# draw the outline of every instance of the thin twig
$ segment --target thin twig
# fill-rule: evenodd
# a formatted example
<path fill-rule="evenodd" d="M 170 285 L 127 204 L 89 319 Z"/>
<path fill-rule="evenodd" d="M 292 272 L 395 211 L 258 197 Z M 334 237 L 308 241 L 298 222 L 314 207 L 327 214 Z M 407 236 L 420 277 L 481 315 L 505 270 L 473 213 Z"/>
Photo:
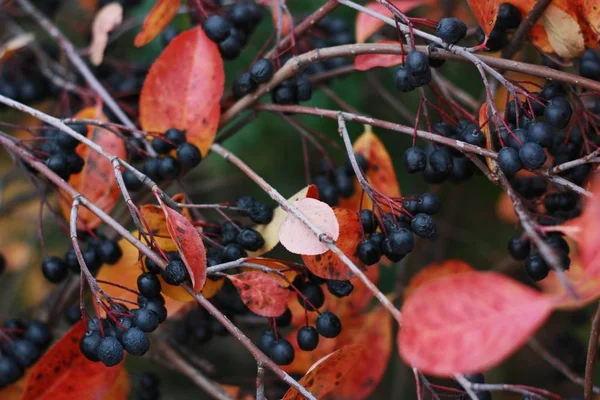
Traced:
<path fill-rule="evenodd" d="M 264 378 L 265 372 L 264 367 L 259 361 L 257 364 L 257 368 L 256 389 L 257 387 L 256 394 L 256 400 L 265 400 L 265 385 Z"/>
<path fill-rule="evenodd" d="M 538 0 L 534 6 L 521 23 L 515 32 L 513 37 L 509 45 L 505 47 L 502 53 L 502 58 L 507 59 L 511 59 L 518 51 L 522 46 L 525 41 L 526 36 L 528 35 L 534 25 L 539 19 L 553 0 Z"/>

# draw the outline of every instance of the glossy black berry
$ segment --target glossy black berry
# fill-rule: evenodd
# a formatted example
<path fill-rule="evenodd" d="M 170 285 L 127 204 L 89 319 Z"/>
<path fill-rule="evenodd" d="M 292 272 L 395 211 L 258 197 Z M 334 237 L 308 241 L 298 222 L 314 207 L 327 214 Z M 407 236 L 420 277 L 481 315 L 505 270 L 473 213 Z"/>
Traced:
<path fill-rule="evenodd" d="M 239 99 L 252 92 L 257 88 L 257 84 L 251 77 L 250 73 L 246 72 L 238 76 L 234 83 L 233 88 L 233 94 L 236 99 Z"/>
<path fill-rule="evenodd" d="M 311 100 L 312 94 L 312 84 L 310 79 L 307 74 L 302 74 L 297 77 L 296 82 L 296 95 L 297 101 L 302 102 Z"/>
<path fill-rule="evenodd" d="M 98 348 L 102 337 L 99 331 L 94 331 L 88 330 L 80 342 L 80 349 L 82 353 L 88 360 L 93 361 L 99 361 L 98 352 Z"/>
<path fill-rule="evenodd" d="M 186 133 L 184 130 L 180 130 L 175 128 L 171 128 L 166 131 L 164 135 L 167 140 L 175 147 L 176 147 L 186 142 Z"/>
<path fill-rule="evenodd" d="M 63 179 L 68 179 L 70 172 L 68 161 L 67 157 L 62 153 L 57 153 L 50 156 L 46 161 L 46 166 L 56 174 Z"/>
<path fill-rule="evenodd" d="M 552 146 L 553 140 L 553 132 L 552 128 L 549 124 L 539 121 L 541 122 L 536 122 L 530 125 L 528 129 L 528 137 L 529 141 L 536 143 L 541 146 L 547 148 Z"/>
<path fill-rule="evenodd" d="M 456 43 L 465 37 L 467 30 L 467 28 L 465 24 L 457 18 L 442 18 L 438 24 L 436 31 L 436 35 L 447 43 L 452 44 Z"/>
<path fill-rule="evenodd" d="M 236 58 L 240 55 L 243 45 L 243 41 L 239 41 L 239 36 L 235 34 L 235 29 L 231 29 L 232 33 L 224 40 L 218 44 L 219 49 L 223 58 L 231 60 Z"/>
<path fill-rule="evenodd" d="M 511 238 L 508 244 L 508 250 L 511 256 L 516 260 L 525 260 L 529 256 L 530 252 L 530 243 L 527 239 L 523 239 L 519 236 L 514 236 L 516 237 Z"/>
<path fill-rule="evenodd" d="M 125 185 L 127 189 L 133 191 L 137 191 L 141 189 L 144 185 L 143 184 L 132 171 L 128 170 L 125 170 L 122 174 Z"/>
<path fill-rule="evenodd" d="M 217 43 L 224 41 L 230 35 L 230 31 L 232 27 L 229 21 L 224 16 L 218 15 L 212 15 L 205 20 L 202 26 L 204 31 L 209 38 L 213 41 Z"/>
<path fill-rule="evenodd" d="M 427 162 L 427 157 L 424 151 L 418 147 L 411 147 L 406 149 L 403 155 L 403 161 L 405 167 L 409 173 L 414 173 L 422 171 L 425 169 Z"/>
<path fill-rule="evenodd" d="M 198 147 L 190 143 L 183 143 L 177 147 L 176 153 L 178 162 L 185 168 L 190 169 L 196 167 L 200 163 L 202 159 L 202 155 Z"/>
<path fill-rule="evenodd" d="M 297 288 L 301 291 L 297 296 L 299 302 L 303 307 L 309 311 L 314 311 L 319 308 L 323 305 L 325 300 L 324 293 L 320 285 L 315 283 L 307 283 Z"/>
<path fill-rule="evenodd" d="M 102 239 L 95 243 L 95 248 L 98 255 L 101 261 L 106 264 L 112 265 L 118 262 L 122 256 L 122 251 L 119 245 L 116 241 L 106 239 Z"/>
<path fill-rule="evenodd" d="M 286 340 L 281 338 L 273 343 L 270 349 L 270 357 L 276 364 L 281 365 L 288 365 L 292 363 L 295 356 L 295 352 L 293 346 Z"/>
<path fill-rule="evenodd" d="M 54 256 L 49 256 L 44 259 L 42 263 L 42 271 L 45 278 L 52 283 L 59 283 L 65 279 L 68 274 L 68 270 L 67 266 L 62 259 Z"/>
<path fill-rule="evenodd" d="M 295 86 L 281 85 L 277 87 L 272 91 L 272 99 L 273 103 L 278 104 L 286 105 L 287 104 L 292 104 L 296 103 L 297 99 L 297 90 Z"/>
<path fill-rule="evenodd" d="M 143 331 L 136 327 L 132 327 L 122 334 L 122 339 L 123 346 L 128 353 L 135 356 L 140 356 L 145 354 L 148 350 L 150 346 L 150 343 L 146 335 Z"/>
<path fill-rule="evenodd" d="M 434 236 L 436 232 L 436 226 L 435 222 L 431 216 L 427 214 L 423 213 L 419 213 L 414 216 L 411 222 L 411 228 L 414 234 L 422 238 L 429 238 Z"/>
<path fill-rule="evenodd" d="M 406 61 L 405 65 L 409 76 L 414 86 L 418 87 L 426 85 L 431 81 L 431 71 L 428 60 L 428 56 L 424 53 L 419 51 L 414 50 L 409 53 L 406 57 Z"/>
<path fill-rule="evenodd" d="M 159 154 L 166 154 L 168 153 L 175 148 L 175 145 L 166 140 L 161 136 L 157 136 L 152 139 L 151 144 L 153 149 Z"/>
<path fill-rule="evenodd" d="M 319 334 L 324 337 L 329 338 L 333 338 L 337 336 L 341 333 L 342 327 L 341 321 L 339 319 L 336 315 L 328 311 L 326 311 L 319 315 L 316 321 L 316 328 Z"/>
<path fill-rule="evenodd" d="M 521 161 L 519 157 L 519 152 L 511 147 L 503 147 L 498 153 L 498 164 L 503 173 L 509 178 L 513 176 L 522 169 L 522 165 Z"/>
<path fill-rule="evenodd" d="M 247 257 L 247 253 L 239 244 L 235 243 L 227 244 L 223 250 L 223 262 L 228 262 L 237 260 L 241 258 Z"/>
<path fill-rule="evenodd" d="M 370 210 L 364 209 L 360 211 L 360 218 L 362 227 L 365 234 L 371 234 L 377 229 L 378 225 L 378 221 L 376 215 Z"/>
<path fill-rule="evenodd" d="M 409 92 L 415 89 L 415 86 L 413 82 L 410 77 L 408 69 L 404 66 L 398 66 L 394 71 L 394 84 L 399 91 L 404 92 Z"/>
<path fill-rule="evenodd" d="M 542 147 L 536 143 L 528 142 L 523 145 L 519 151 L 519 157 L 524 168 L 532 171 L 541 168 L 547 160 L 547 156 L 546 153 Z"/>
<path fill-rule="evenodd" d="M 542 89 L 541 94 L 544 99 L 549 100 L 561 96 L 565 96 L 567 93 L 567 89 L 563 83 L 558 81 L 548 81 Z"/>
<path fill-rule="evenodd" d="M 36 320 L 31 320 L 26 330 L 24 335 L 24 339 L 28 340 L 39 348 L 42 349 L 46 348 L 52 341 L 53 336 L 51 331 L 48 325 L 40 321 Z"/>
<path fill-rule="evenodd" d="M 518 28 L 521 22 L 521 14 L 518 8 L 513 5 L 509 3 L 504 3 L 499 6 L 496 22 L 496 26 L 506 29 L 514 29 Z"/>
<path fill-rule="evenodd" d="M 434 215 L 439 211 L 441 207 L 439 199 L 435 194 L 431 193 L 424 193 L 418 196 L 417 207 L 417 211 L 420 213 L 425 213 L 430 215 Z"/>
<path fill-rule="evenodd" d="M 17 363 L 13 358 L 6 355 L 2 355 L 4 356 L 0 356 L 0 389 L 5 387 L 19 380 L 23 374 L 23 369 Z"/>
<path fill-rule="evenodd" d="M 9 352 L 12 357 L 17 363 L 17 364 L 23 368 L 27 368 L 34 364 L 40 355 L 40 351 L 36 345 L 30 341 L 21 339 L 19 340 L 13 340 L 9 345 Z"/>
<path fill-rule="evenodd" d="M 381 252 L 380 248 L 369 239 L 365 239 L 359 243 L 356 250 L 356 254 L 360 261 L 366 265 L 372 265 L 376 263 L 380 260 L 381 256 Z"/>
<path fill-rule="evenodd" d="M 174 158 L 170 156 L 167 156 L 160 159 L 160 161 L 158 169 L 158 173 L 161 178 L 167 180 L 172 180 L 177 178 L 180 174 L 181 170 L 181 166 L 179 162 Z"/>
<path fill-rule="evenodd" d="M 269 81 L 272 77 L 275 71 L 273 63 L 269 59 L 261 58 L 253 63 L 250 69 L 250 73 L 251 77 L 256 83 L 261 84 Z"/>
<path fill-rule="evenodd" d="M 566 97 L 556 97 L 551 100 L 546 108 L 544 115 L 548 124 L 556 128 L 561 129 L 567 127 L 572 115 L 572 108 Z"/>
<path fill-rule="evenodd" d="M 157 315 L 153 312 L 146 308 L 141 308 L 132 311 L 133 317 L 133 324 L 141 330 L 147 333 L 155 331 L 159 325 L 159 321 Z"/>
<path fill-rule="evenodd" d="M 435 150 L 429 154 L 428 161 L 432 168 L 434 172 L 447 173 L 451 173 L 453 166 L 452 159 L 447 150 L 442 148 Z"/>
<path fill-rule="evenodd" d="M 160 159 L 156 158 L 147 158 L 144 162 L 142 166 L 142 172 L 152 180 L 155 181 L 159 179 L 160 178 L 159 173 Z"/>
<path fill-rule="evenodd" d="M 70 325 L 73 325 L 82 319 L 81 311 L 78 305 L 76 306 L 71 306 L 65 309 L 64 314 L 65 318 Z"/>
<path fill-rule="evenodd" d="M 249 228 L 245 228 L 240 231 L 237 236 L 236 241 L 243 248 L 250 251 L 256 251 L 263 247 L 265 243 L 263 237 L 260 233 L 253 229 Z"/>
<path fill-rule="evenodd" d="M 539 281 L 547 277 L 549 269 L 546 263 L 543 259 L 537 252 L 528 256 L 525 261 L 525 271 L 530 278 L 534 281 Z"/>
<path fill-rule="evenodd" d="M 485 137 L 477 124 L 468 124 L 461 132 L 461 140 L 472 145 L 482 147 L 484 146 L 486 141 Z"/>
<path fill-rule="evenodd" d="M 269 355 L 272 347 L 276 340 L 276 337 L 274 329 L 266 329 L 261 332 L 259 339 L 259 347 L 265 354 Z"/>
<path fill-rule="evenodd" d="M 508 133 L 507 141 L 509 146 L 514 149 L 518 151 L 528 140 L 528 129 L 517 128 L 519 129 L 513 129 L 512 134 Z"/>
<path fill-rule="evenodd" d="M 298 330 L 297 337 L 297 342 L 300 349 L 306 351 L 311 351 L 315 349 L 318 345 L 319 341 L 319 335 L 317 331 L 314 327 L 310 326 L 303 326 Z"/>
<path fill-rule="evenodd" d="M 330 293 L 337 297 L 345 297 L 351 294 L 354 288 L 353 284 L 348 280 L 340 280 L 328 279 L 326 283 L 327 288 Z M 377 243 L 375 243 L 378 248 L 381 246 Z"/>
<path fill-rule="evenodd" d="M 145 297 L 150 298 L 160 295 L 161 289 L 161 285 L 160 281 L 157 276 L 150 272 L 147 272 L 142 274 L 138 277 L 137 282 L 138 291 Z"/>
<path fill-rule="evenodd" d="M 270 207 L 263 203 L 259 202 L 255 202 L 250 210 L 249 215 L 250 219 L 254 222 L 260 224 L 266 224 L 272 221 L 273 215 L 273 211 Z"/>
<path fill-rule="evenodd" d="M 412 251 L 414 247 L 414 237 L 413 233 L 409 230 L 405 228 L 397 227 L 388 232 L 387 238 L 386 242 L 387 242 L 391 251 L 396 254 L 406 255 Z"/>
<path fill-rule="evenodd" d="M 154 274 L 158 274 L 160 273 L 162 269 L 153 261 L 150 259 L 146 257 L 144 257 L 144 263 L 148 272 L 150 272 Z"/>
<path fill-rule="evenodd" d="M 64 150 L 69 151 L 73 151 L 78 145 L 80 141 L 67 133 L 63 131 L 58 131 L 55 137 L 56 142 L 59 147 Z"/>
<path fill-rule="evenodd" d="M 101 339 L 100 343 L 97 350 L 99 360 L 105 365 L 109 367 L 114 366 L 118 364 L 123 360 L 124 356 L 123 351 L 123 347 L 119 341 L 115 337 L 108 336 Z"/>
<path fill-rule="evenodd" d="M 183 283 L 188 279 L 189 279 L 189 275 L 184 263 L 182 261 L 174 260 L 167 264 L 164 270 L 161 270 L 161 275 L 165 282 L 170 285 L 179 285 Z"/>

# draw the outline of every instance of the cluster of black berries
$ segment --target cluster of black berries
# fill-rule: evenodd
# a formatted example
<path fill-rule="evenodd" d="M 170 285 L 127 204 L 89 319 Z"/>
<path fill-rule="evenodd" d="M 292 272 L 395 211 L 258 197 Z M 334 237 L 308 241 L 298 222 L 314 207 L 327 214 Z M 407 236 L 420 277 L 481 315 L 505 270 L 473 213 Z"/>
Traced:
<path fill-rule="evenodd" d="M 128 145 L 128 151 L 131 161 L 134 162 L 143 160 L 141 172 L 154 181 L 165 180 L 172 180 L 178 178 L 182 171 L 196 167 L 202 161 L 202 155 L 199 149 L 193 144 L 186 142 L 186 132 L 174 128 L 170 128 L 161 136 L 154 137 L 151 142 L 152 147 L 161 157 L 145 157 L 144 142 L 140 139 L 131 139 Z M 133 191 L 139 190 L 143 187 L 143 183 L 138 178 L 135 173 L 126 169 L 123 173 L 123 177 L 126 187 Z"/>
<path fill-rule="evenodd" d="M 409 92 L 419 87 L 429 84 L 431 80 L 430 58 L 424 53 L 413 49 L 406 57 L 404 65 L 401 65 L 396 68 L 394 72 L 394 85 L 402 92 Z"/>
<path fill-rule="evenodd" d="M 134 399 L 141 400 L 156 400 L 160 399 L 161 395 L 160 390 L 160 381 L 159 377 L 155 374 L 150 372 L 145 372 L 141 374 L 138 380 L 137 391 L 135 392 Z"/>
<path fill-rule="evenodd" d="M 583 55 L 580 59 L 579 64 L 579 72 L 581 76 L 591 79 L 595 80 L 600 81 L 600 57 L 597 52 L 591 49 L 586 49 Z"/>
<path fill-rule="evenodd" d="M 436 223 L 431 216 L 439 211 L 440 207 L 439 199 L 434 194 L 424 193 L 414 199 L 403 200 L 403 211 L 399 213 L 387 213 L 378 216 L 370 210 L 364 209 L 360 211 L 361 222 L 364 233 L 368 236 L 357 245 L 356 256 L 366 265 L 372 265 L 380 261 L 381 256 L 386 256 L 391 262 L 398 262 L 414 249 L 414 235 L 423 238 L 432 238 L 436 232 Z"/>
<path fill-rule="evenodd" d="M 33 365 L 39 358 L 52 341 L 53 337 L 52 333 L 49 327 L 46 323 L 36 320 L 32 320 L 28 322 L 20 319 L 11 319 L 2 324 L 0 328 L 1 333 L 0 338 L 0 348 L 2 351 L 0 357 L 0 389 L 1 389 L 17 381 L 23 376 L 25 369 Z"/>
<path fill-rule="evenodd" d="M 3 67 L 0 71 L 0 95 L 10 98 L 22 103 L 29 104 L 40 101 L 53 94 L 56 87 L 49 82 L 42 74 L 38 63 L 32 52 L 27 51 L 8 58 L 4 63 Z"/>
<path fill-rule="evenodd" d="M 460 152 L 454 149 L 442 145 L 429 143 L 424 150 L 416 146 L 407 149 L 403 156 L 403 163 L 409 173 L 413 173 L 422 172 L 425 182 L 433 184 L 438 184 L 443 182 L 449 178 L 455 182 L 460 182 L 468 180 L 473 174 L 473 170 L 471 162 Z M 462 119 L 457 126 L 451 125 L 444 122 L 436 123 L 433 127 L 434 132 L 446 137 L 463 141 L 470 144 L 478 146 L 485 146 L 486 140 L 484 135 L 477 124 Z"/>
<path fill-rule="evenodd" d="M 518 8 L 508 3 L 502 3 L 499 8 L 495 25 L 490 33 L 485 47 L 490 51 L 498 51 L 505 47 L 508 42 L 508 33 L 517 28 L 521 22 L 521 14 Z M 485 34 L 481 28 L 478 28 L 476 34 L 476 39 L 479 44 L 483 43 L 485 39 Z"/>
<path fill-rule="evenodd" d="M 271 92 L 273 103 L 285 105 L 288 104 L 299 104 L 297 103 L 310 100 L 312 96 L 312 84 L 307 74 L 301 74 L 284 81 Z"/>
<path fill-rule="evenodd" d="M 258 85 L 268 82 L 272 77 L 275 71 L 275 68 L 271 60 L 265 58 L 261 58 L 253 63 L 249 72 L 246 72 L 237 77 L 233 87 L 233 96 L 238 99 L 254 91 Z"/>
<path fill-rule="evenodd" d="M 318 189 L 320 200 L 331 206 L 337 206 L 339 203 L 339 198 L 350 198 L 355 192 L 354 172 L 349 160 L 347 160 L 345 166 L 334 167 L 331 162 L 327 160 L 323 160 L 321 164 L 321 174 L 315 177 L 314 182 Z M 357 153 L 354 156 L 359 167 L 365 174 L 369 167 L 368 162 L 365 157 Z"/>
<path fill-rule="evenodd" d="M 69 134 L 60 130 L 52 128 L 46 128 L 41 130 L 37 137 L 39 144 L 34 150 L 35 154 L 40 158 L 45 161 L 46 166 L 64 180 L 68 180 L 71 175 L 80 173 L 84 167 L 84 159 L 75 151 L 80 142 Z M 69 127 L 83 136 L 87 136 L 87 125 L 70 125 Z"/>
<path fill-rule="evenodd" d="M 140 63 L 132 63 L 125 65 L 120 65 L 116 66 L 106 62 L 96 68 L 95 72 L 97 77 L 102 81 L 112 94 L 118 97 L 120 102 L 124 102 L 133 110 L 138 111 L 139 97 L 143 84 L 145 78 L 150 67 L 146 64 Z M 112 111 L 105 108 L 104 112 L 107 116 L 112 117 Z"/>
<path fill-rule="evenodd" d="M 82 255 L 86 265 L 92 274 L 96 273 L 103 264 L 107 264 L 112 265 L 118 262 L 122 255 L 122 250 L 116 241 L 100 238 L 95 239 L 91 238 L 87 238 L 84 244 L 81 248 Z M 76 274 L 80 274 L 80 265 L 74 249 L 70 248 L 63 258 L 55 256 L 49 256 L 43 259 L 41 267 L 44 277 L 49 281 L 53 283 L 60 283 L 68 276 L 69 270 Z"/>
<path fill-rule="evenodd" d="M 205 20 L 202 26 L 207 36 L 213 41 L 217 43 L 222 56 L 226 59 L 233 59 L 237 58 L 246 44 L 248 38 L 263 18 L 263 10 L 254 0 L 242 0 L 234 3 L 224 16 L 216 14 L 209 17 Z"/>
<path fill-rule="evenodd" d="M 316 49 L 345 45 L 354 43 L 354 36 L 351 25 L 341 18 L 329 15 L 319 22 L 316 27 L 311 30 L 310 47 Z M 314 63 L 307 67 L 305 72 L 310 75 L 321 73 L 348 65 L 352 63 L 352 58 L 344 57 L 338 57 Z"/>
<path fill-rule="evenodd" d="M 138 277 L 137 284 L 139 293 L 137 301 L 139 308 L 129 309 L 122 304 L 113 304 L 107 318 L 95 318 L 88 321 L 86 333 L 80 342 L 81 352 L 90 360 L 95 362 L 100 361 L 109 367 L 119 364 L 123 359 L 124 350 L 135 356 L 142 356 L 148 351 L 150 344 L 147 334 L 156 330 L 160 324 L 167 319 L 167 311 L 164 298 L 161 294 L 161 283 L 153 272 L 144 272 Z M 172 278 L 167 272 L 163 277 Z"/>

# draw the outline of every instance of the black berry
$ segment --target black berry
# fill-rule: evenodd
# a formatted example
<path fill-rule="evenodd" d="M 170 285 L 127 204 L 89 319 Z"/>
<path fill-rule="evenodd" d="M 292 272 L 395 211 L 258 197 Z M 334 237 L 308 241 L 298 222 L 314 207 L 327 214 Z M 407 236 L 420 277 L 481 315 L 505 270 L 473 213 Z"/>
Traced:
<path fill-rule="evenodd" d="M 44 259 L 42 263 L 42 271 L 46 279 L 52 283 L 59 283 L 65 279 L 68 273 L 68 269 L 67 266 L 62 259 L 53 256 L 49 256 Z"/>
<path fill-rule="evenodd" d="M 217 43 L 221 42 L 227 39 L 230 34 L 231 26 L 230 22 L 224 17 L 220 15 L 212 15 L 205 20 L 202 26 L 207 36 L 213 41 Z"/>
<path fill-rule="evenodd" d="M 269 59 L 261 58 L 253 63 L 250 69 L 250 74 L 252 78 L 255 82 L 259 84 L 267 82 L 271 79 L 274 73 L 274 65 Z"/>
<path fill-rule="evenodd" d="M 165 282 L 170 285 L 179 285 L 186 281 L 189 277 L 188 272 L 183 262 L 177 260 L 173 260 L 167 264 L 164 270 L 161 270 L 161 274 Z"/>
<path fill-rule="evenodd" d="M 310 326 L 304 326 L 298 330 L 297 337 L 297 341 L 299 348 L 305 351 L 311 351 L 315 349 L 318 345 L 319 341 L 319 335 L 317 331 L 314 327 Z"/>
<path fill-rule="evenodd" d="M 467 32 L 467 28 L 465 24 L 457 18 L 442 18 L 438 24 L 436 31 L 436 35 L 446 42 L 450 44 L 454 44 L 463 39 Z"/>
<path fill-rule="evenodd" d="M 424 151 L 417 147 L 411 147 L 404 151 L 403 157 L 403 161 L 405 167 L 409 173 L 415 173 L 424 170 L 426 166 L 427 162 L 427 157 Z"/>
<path fill-rule="evenodd" d="M 292 345 L 288 341 L 281 338 L 275 341 L 271 346 L 270 351 L 270 357 L 276 364 L 281 365 L 288 365 L 292 363 L 295 356 L 295 352 Z"/>
<path fill-rule="evenodd" d="M 415 86 L 410 77 L 408 69 L 404 66 L 398 66 L 394 71 L 394 86 L 402 92 L 409 92 L 415 89 Z"/>
<path fill-rule="evenodd" d="M 498 164 L 503 173 L 509 178 L 513 176 L 522 169 L 522 165 L 518 151 L 511 147 L 503 147 L 498 153 Z"/>
<path fill-rule="evenodd" d="M 419 213 L 414 216 L 411 222 L 411 228 L 414 233 L 418 236 L 422 238 L 429 238 L 434 236 L 436 232 L 436 226 L 435 222 L 431 216 L 427 214 L 423 213 Z"/>
<path fill-rule="evenodd" d="M 426 85 L 431 81 L 431 71 L 428 60 L 428 56 L 424 53 L 414 50 L 409 53 L 406 58 L 406 67 L 411 81 L 414 86 L 418 87 Z"/>
<path fill-rule="evenodd" d="M 370 210 L 364 209 L 360 211 L 360 216 L 361 224 L 365 234 L 371 234 L 377 229 L 378 225 L 378 221 L 374 213 Z"/>
<path fill-rule="evenodd" d="M 339 319 L 336 315 L 328 311 L 326 311 L 319 315 L 316 321 L 316 328 L 319 334 L 324 337 L 329 338 L 333 338 L 337 336 L 341 333 L 342 327 L 341 321 Z"/>
<path fill-rule="evenodd" d="M 250 228 L 245 228 L 240 231 L 236 239 L 237 243 L 245 249 L 252 251 L 256 251 L 263 247 L 265 243 L 263 238 L 261 234 L 255 230 Z"/>
<path fill-rule="evenodd" d="M 118 364 L 122 361 L 124 357 L 123 352 L 123 347 L 119 341 L 115 337 L 108 336 L 101 339 L 97 349 L 98 355 L 99 360 L 109 367 L 114 366 Z"/>
<path fill-rule="evenodd" d="M 381 257 L 381 253 L 380 248 L 369 239 L 365 239 L 359 243 L 356 250 L 356 254 L 360 261 L 366 265 L 372 265 L 378 262 Z"/>
<path fill-rule="evenodd" d="M 147 298 L 151 298 L 160 295 L 161 289 L 161 284 L 158 278 L 152 272 L 147 272 L 140 275 L 137 280 L 137 286 L 140 293 Z"/>
<path fill-rule="evenodd" d="M 202 155 L 199 149 L 194 145 L 190 143 L 183 143 L 177 147 L 176 153 L 177 159 L 181 165 L 185 168 L 190 169 L 196 167 L 200 163 L 202 159 Z"/>
<path fill-rule="evenodd" d="M 135 356 L 140 356 L 145 354 L 148 350 L 150 346 L 150 343 L 146 335 L 143 331 L 136 327 L 132 327 L 122 334 L 122 339 L 123 346 L 128 353 Z"/>
<path fill-rule="evenodd" d="M 514 259 L 519 260 L 525 260 L 528 256 L 530 252 L 530 244 L 528 240 L 523 240 L 520 236 L 512 237 L 508 243 L 508 250 L 510 254 Z"/>
<path fill-rule="evenodd" d="M 181 171 L 181 166 L 178 161 L 174 158 L 170 156 L 162 157 L 158 166 L 158 174 L 160 178 L 167 180 L 171 180 L 176 179 L 179 175 Z"/>
<path fill-rule="evenodd" d="M 297 296 L 298 300 L 303 307 L 310 311 L 314 311 L 319 308 L 324 304 L 325 299 L 323 291 L 320 285 L 315 283 L 308 283 L 299 287 L 300 292 Z"/>
<path fill-rule="evenodd" d="M 256 89 L 257 85 L 255 81 L 251 77 L 250 73 L 246 72 L 242 74 L 235 80 L 233 88 L 233 94 L 236 99 L 239 99 L 252 92 Z"/>
<path fill-rule="evenodd" d="M 528 142 L 523 145 L 519 151 L 519 157 L 524 168 L 532 171 L 538 169 L 543 166 L 547 159 L 546 153 L 542 147 L 536 143 Z"/>
<path fill-rule="evenodd" d="M 144 308 L 140 308 L 132 311 L 133 315 L 133 324 L 137 327 L 142 331 L 147 333 L 152 332 L 157 329 L 159 325 L 159 321 L 157 315 L 153 312 L 148 309 Z"/>
<path fill-rule="evenodd" d="M 535 253 L 528 256 L 525 261 L 525 271 L 530 278 L 534 281 L 539 281 L 547 277 L 549 269 L 546 263 L 539 254 Z"/>

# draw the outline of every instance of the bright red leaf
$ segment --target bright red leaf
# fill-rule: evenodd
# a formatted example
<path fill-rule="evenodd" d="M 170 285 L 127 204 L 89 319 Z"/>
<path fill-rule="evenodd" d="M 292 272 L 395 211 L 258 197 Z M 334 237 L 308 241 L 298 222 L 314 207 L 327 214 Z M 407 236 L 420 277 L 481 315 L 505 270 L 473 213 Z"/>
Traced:
<path fill-rule="evenodd" d="M 302 385 L 314 396 L 319 399 L 324 398 L 338 386 L 344 377 L 356 364 L 365 349 L 362 345 L 350 345 L 341 348 L 333 353 L 326 356 L 313 365 L 309 371 L 299 382 Z M 291 387 L 286 393 L 282 400 L 297 400 L 304 399 L 304 397 Z"/>
<path fill-rule="evenodd" d="M 362 239 L 362 230 L 359 217 L 356 211 L 345 208 L 334 207 L 333 210 L 339 224 L 339 229 L 340 235 L 335 243 L 337 247 L 357 265 L 362 266 L 360 261 L 355 254 L 357 245 Z M 353 275 L 349 268 L 330 250 L 320 255 L 302 255 L 305 264 L 309 270 L 318 276 L 327 279 L 333 279 L 342 280 L 351 278 Z"/>
<path fill-rule="evenodd" d="M 253 312 L 264 317 L 277 317 L 281 315 L 286 311 L 287 305 L 287 301 L 291 293 L 281 282 L 277 276 L 268 274 L 260 271 L 250 271 L 234 275 L 228 275 L 227 277 L 237 289 L 244 304 Z"/>
<path fill-rule="evenodd" d="M 141 47 L 148 43 L 156 37 L 169 24 L 176 14 L 182 0 L 158 0 L 144 21 L 142 28 L 135 38 L 134 43 L 135 47 Z"/>
<path fill-rule="evenodd" d="M 318 236 L 295 216 L 288 214 L 279 229 L 279 239 L 282 245 L 289 251 L 296 254 L 313 255 L 321 254 L 327 251 L 328 247 L 320 241 Z M 310 198 L 304 198 L 292 204 L 313 223 L 323 231 L 327 233 L 334 241 L 339 237 L 340 229 L 336 216 L 332 208 L 324 202 Z"/>
<path fill-rule="evenodd" d="M 196 228 L 186 217 L 167 206 L 161 202 L 161 206 L 164 212 L 168 231 L 171 238 L 176 245 L 192 281 L 192 287 L 195 293 L 199 293 L 203 288 L 206 282 L 206 270 L 207 266 L 206 255 L 206 251 L 201 237 Z"/>
<path fill-rule="evenodd" d="M 356 39 L 357 43 L 363 43 L 375 32 L 384 25 L 384 22 L 363 12 L 359 12 L 355 23 L 356 33 Z M 419 6 L 424 5 L 431 4 L 433 0 L 403 0 L 399 1 L 392 1 L 388 2 L 397 7 L 402 13 L 407 13 Z M 375 2 L 370 2 L 365 6 L 369 9 L 375 12 L 388 17 L 392 17 L 392 13 L 382 4 Z"/>
<path fill-rule="evenodd" d="M 145 131 L 161 134 L 170 128 L 187 130 L 187 141 L 196 145 L 205 156 L 214 139 L 220 118 L 220 102 L 224 88 L 224 76 L 223 61 L 216 44 L 207 37 L 201 27 L 196 27 L 178 35 L 167 47 L 151 67 L 142 88 L 140 99 L 140 124 Z"/>
<path fill-rule="evenodd" d="M 83 320 L 76 324 L 55 344 L 41 358 L 32 369 L 22 399 L 27 400 L 45 400 L 80 399 L 101 400 L 111 389 L 123 366 L 123 362 L 113 367 L 106 367 L 102 363 L 90 361 L 84 357 L 79 348 L 79 343 L 85 332 L 85 324 Z"/>
<path fill-rule="evenodd" d="M 450 275 L 466 272 L 474 271 L 473 267 L 465 261 L 451 259 L 438 263 L 430 263 L 413 276 L 404 292 L 404 299 L 408 298 L 416 289 L 433 280 L 441 278 Z"/>
<path fill-rule="evenodd" d="M 403 315 L 402 325 L 398 337 L 398 348 L 403 359 L 410 365 L 428 374 L 447 377 L 457 373 L 472 373 L 484 371 L 496 365 L 525 343 L 532 333 L 539 328 L 551 312 L 553 305 L 553 299 L 500 274 L 491 272 L 467 272 L 453 275 L 427 282 L 415 291 L 406 301 L 402 309 Z"/>
<path fill-rule="evenodd" d="M 84 144 L 80 144 L 77 148 L 77 152 L 85 161 L 84 167 L 81 173 L 69 177 L 69 184 L 104 211 L 110 213 L 118 201 L 121 195 L 117 182 L 113 166 L 110 161 Z M 126 158 L 126 149 L 122 138 L 110 131 L 99 127 L 88 126 L 87 137 L 103 148 L 105 152 L 121 158 Z M 78 214 L 78 229 L 84 230 L 97 228 L 102 222 L 98 217 L 86 208 L 80 207 Z M 81 110 L 74 118 L 108 121 L 97 107 L 91 107 Z M 70 196 L 63 192 L 60 203 L 63 214 L 68 221 L 70 216 L 72 204 Z"/>

